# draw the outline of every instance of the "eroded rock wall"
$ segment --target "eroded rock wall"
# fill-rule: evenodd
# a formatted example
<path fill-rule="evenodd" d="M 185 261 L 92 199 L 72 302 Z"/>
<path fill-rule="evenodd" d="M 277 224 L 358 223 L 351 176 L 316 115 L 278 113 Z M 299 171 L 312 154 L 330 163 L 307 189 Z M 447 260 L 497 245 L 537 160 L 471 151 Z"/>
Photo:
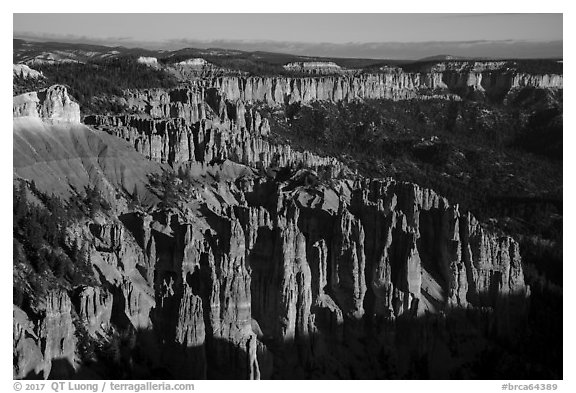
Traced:
<path fill-rule="evenodd" d="M 47 89 L 37 92 L 26 93 L 18 96 L 13 97 L 13 113 L 14 117 L 34 117 L 49 121 L 73 123 L 80 123 L 80 109 L 78 104 L 72 100 L 68 94 L 66 87 L 59 85 L 53 85 Z"/>
<path fill-rule="evenodd" d="M 325 166 L 332 168 L 333 174 L 338 174 L 345 170 L 343 164 L 331 157 L 322 157 L 306 151 L 302 152 L 294 150 L 288 145 L 273 144 L 262 138 L 269 134 L 269 125 L 267 119 L 262 119 L 257 111 L 246 112 L 239 100 L 236 120 L 232 121 L 226 116 L 222 122 L 218 119 L 203 119 L 195 123 L 191 123 L 182 118 L 152 119 L 139 116 L 89 116 L 85 118 L 86 124 L 100 128 L 130 142 L 136 150 L 151 160 L 172 165 L 190 162 L 209 162 L 229 160 L 257 168 L 282 167 L 289 165 L 302 165 L 315 168 Z"/>
<path fill-rule="evenodd" d="M 552 88 L 563 89 L 563 75 L 534 75 L 522 73 L 495 71 L 482 72 L 472 70 L 464 72 L 452 71 L 439 72 L 407 73 L 400 71 L 376 74 L 366 74 L 355 76 L 343 76 L 308 78 L 270 77 L 219 77 L 210 82 L 229 100 L 241 100 L 247 102 L 262 102 L 272 106 L 298 102 L 305 103 L 317 100 L 322 100 L 335 102 L 359 99 L 381 99 L 400 100 L 417 98 L 422 99 L 438 97 L 458 99 L 467 92 L 461 89 L 479 90 L 488 94 L 503 96 L 512 88 L 519 87 Z M 430 91 L 437 94 L 430 95 Z"/>

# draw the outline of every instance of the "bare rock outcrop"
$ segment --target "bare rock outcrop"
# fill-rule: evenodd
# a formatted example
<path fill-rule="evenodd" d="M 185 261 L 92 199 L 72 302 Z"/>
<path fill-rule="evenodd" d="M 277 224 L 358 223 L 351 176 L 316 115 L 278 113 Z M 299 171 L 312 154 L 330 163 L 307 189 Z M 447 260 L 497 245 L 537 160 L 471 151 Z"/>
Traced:
<path fill-rule="evenodd" d="M 20 379 L 32 375 L 38 375 L 42 373 L 44 369 L 44 358 L 38 342 L 38 337 L 33 322 L 29 319 L 27 314 L 17 306 L 13 306 L 13 355 L 14 359 L 13 378 Z"/>
<path fill-rule="evenodd" d="M 40 118 L 43 120 L 55 122 L 80 123 L 80 109 L 78 104 L 71 99 L 67 92 L 66 87 L 59 85 L 53 85 L 47 89 L 37 92 L 26 93 L 18 96 L 13 97 L 13 113 L 14 117 L 31 117 Z"/>
<path fill-rule="evenodd" d="M 149 57 L 141 56 L 137 59 L 137 63 L 141 64 L 155 68 L 159 67 L 158 60 L 156 57 Z"/>
<path fill-rule="evenodd" d="M 13 64 L 13 77 L 19 77 L 25 79 L 35 79 L 44 78 L 44 75 L 40 72 L 31 68 L 28 65 L 24 64 Z"/>
<path fill-rule="evenodd" d="M 104 289 L 84 288 L 75 299 L 78 314 L 91 336 L 106 335 L 107 326 L 129 326 L 137 331 L 152 331 L 157 340 L 147 347 L 153 362 L 171 370 L 175 378 L 230 378 L 234 379 L 385 376 L 386 371 L 374 365 L 379 350 L 397 357 L 398 373 L 406 373 L 413 353 L 429 355 L 438 343 L 416 329 L 408 342 L 395 340 L 395 330 L 411 320 L 427 332 L 426 317 L 442 323 L 442 316 L 456 310 L 486 310 L 487 325 L 494 318 L 502 335 L 511 334 L 516 326 L 513 318 L 496 319 L 496 314 L 509 315 L 525 305 L 529 290 L 524 281 L 518 245 L 512 238 L 487 230 L 471 216 L 432 191 L 409 183 L 373 179 L 341 180 L 326 184 L 310 182 L 318 175 L 304 168 L 287 180 L 251 178 L 242 185 L 224 181 L 212 186 L 211 199 L 205 186 L 198 186 L 206 202 L 184 201 L 182 206 L 143 213 L 120 222 L 99 220 L 77 230 L 77 235 L 90 240 L 90 260 Z M 64 358 L 73 363 L 75 348 L 71 301 L 64 291 L 50 295 L 38 333 L 16 308 L 14 316 L 15 331 L 16 376 L 39 370 L 48 376 L 52 359 Z M 40 337 L 47 339 L 46 351 L 40 351 Z"/>
<path fill-rule="evenodd" d="M 270 132 L 269 122 L 254 109 L 247 110 L 241 101 L 236 101 L 234 108 L 234 115 L 229 115 L 224 101 L 220 101 L 220 115 L 213 114 L 206 118 L 206 111 L 199 110 L 196 114 L 182 117 L 180 112 L 169 115 L 170 109 L 182 105 L 187 108 L 205 108 L 204 101 L 198 102 L 196 96 L 182 91 L 156 91 L 142 93 L 146 103 L 137 104 L 131 97 L 127 100 L 134 107 L 153 117 L 160 116 L 162 119 L 150 118 L 139 115 L 107 116 L 94 115 L 84 118 L 86 124 L 102 129 L 131 143 L 137 151 L 153 161 L 174 165 L 189 162 L 203 162 L 208 163 L 227 159 L 250 166 L 264 168 L 303 164 L 308 167 L 316 168 L 324 166 L 329 167 L 335 175 L 347 170 L 343 164 L 331 157 L 320 157 L 312 153 L 295 151 L 288 145 L 275 145 L 264 139 Z M 188 102 L 194 102 L 190 107 Z"/>
<path fill-rule="evenodd" d="M 324 74 L 339 73 L 344 71 L 340 66 L 333 62 L 293 62 L 285 65 L 283 67 L 285 70 L 295 72 L 301 72 L 313 74 Z"/>
<path fill-rule="evenodd" d="M 19 307 L 14 306 L 13 316 L 14 334 L 14 378 L 37 377 L 51 377 L 60 379 L 72 377 L 70 373 L 76 366 L 76 349 L 77 341 L 71 313 L 72 307 L 71 301 L 66 291 L 52 291 L 47 296 L 43 313 L 38 321 L 34 321 Z"/>
<path fill-rule="evenodd" d="M 39 330 L 39 335 L 45 343 L 44 356 L 45 364 L 44 375 L 56 374 L 62 372 L 59 370 L 52 370 L 52 361 L 56 359 L 66 360 L 70 366 L 75 365 L 76 353 L 76 343 L 75 328 L 72 322 L 72 318 L 71 314 L 72 304 L 70 299 L 66 292 L 62 291 L 57 291 L 49 294 L 46 300 L 46 314 Z M 70 376 L 64 374 L 65 378 Z"/>
<path fill-rule="evenodd" d="M 450 70 L 415 73 L 407 73 L 397 69 L 377 74 L 365 74 L 353 76 L 346 76 L 294 78 L 284 77 L 219 77 L 211 81 L 211 86 L 217 87 L 228 100 L 240 100 L 251 103 L 262 102 L 272 106 L 296 102 L 306 103 L 313 101 L 351 101 L 357 99 L 389 99 L 394 100 L 439 98 L 458 99 L 467 92 L 461 89 L 478 89 L 490 95 L 505 95 L 511 88 L 522 86 L 563 89 L 563 75 L 533 75 L 502 70 L 494 71 L 481 71 L 477 68 L 466 71 L 454 71 Z"/>
<path fill-rule="evenodd" d="M 388 320 L 404 316 L 417 317 L 449 311 L 453 308 L 507 307 L 501 300 L 514 296 L 526 299 L 530 289 L 525 286 L 516 242 L 508 237 L 501 237 L 486 230 L 468 215 L 461 216 L 458 208 L 432 192 L 410 184 L 388 181 L 360 182 L 352 185 L 350 203 L 342 194 L 340 209 L 322 209 L 323 203 L 301 206 L 296 200 L 309 200 L 300 196 L 312 192 L 303 185 L 294 189 L 292 185 L 278 191 L 276 209 L 271 211 L 262 207 L 237 207 L 234 214 L 239 217 L 245 236 L 246 259 L 251 268 L 251 314 L 263 336 L 285 349 L 281 354 L 283 368 L 289 363 L 297 369 L 305 362 L 321 364 L 330 356 L 326 346 L 338 341 L 341 348 L 354 347 L 353 341 L 342 341 L 343 330 L 356 329 L 354 321 L 381 318 Z M 296 348 L 296 356 L 287 348 Z"/>
<path fill-rule="evenodd" d="M 88 331 L 92 335 L 96 335 L 97 332 L 106 332 L 110 327 L 112 313 L 113 297 L 106 289 L 99 287 L 87 287 L 83 289 L 79 295 L 79 310 L 78 312 L 80 319 L 84 321 Z"/>

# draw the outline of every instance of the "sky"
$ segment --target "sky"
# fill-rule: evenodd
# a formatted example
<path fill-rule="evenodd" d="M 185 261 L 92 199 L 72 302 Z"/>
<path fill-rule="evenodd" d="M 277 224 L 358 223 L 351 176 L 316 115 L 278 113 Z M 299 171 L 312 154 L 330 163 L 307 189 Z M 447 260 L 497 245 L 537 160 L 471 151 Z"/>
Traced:
<path fill-rule="evenodd" d="M 562 41 L 563 19 L 561 14 L 332 14 L 93 14 L 13 14 L 13 30 L 15 38 L 97 43 L 110 45 L 137 46 L 158 49 L 176 49 L 184 47 L 216 47 L 249 50 L 262 50 L 307 55 L 346 57 L 395 58 L 417 58 L 441 54 L 486 57 L 562 57 Z"/>

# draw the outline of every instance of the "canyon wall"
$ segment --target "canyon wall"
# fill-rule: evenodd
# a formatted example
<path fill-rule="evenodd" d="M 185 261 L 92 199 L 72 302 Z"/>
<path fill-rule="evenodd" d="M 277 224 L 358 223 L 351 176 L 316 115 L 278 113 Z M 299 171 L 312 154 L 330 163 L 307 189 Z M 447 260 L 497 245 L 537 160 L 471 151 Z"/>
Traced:
<path fill-rule="evenodd" d="M 416 321 L 456 310 L 493 310 L 510 318 L 503 321 L 487 312 L 483 322 L 494 325 L 501 336 L 510 337 L 518 323 L 512 316 L 521 314 L 530 290 L 525 286 L 517 242 L 508 237 L 485 230 L 475 219 L 430 190 L 391 180 L 341 180 L 330 186 L 309 186 L 316 173 L 303 169 L 283 184 L 252 177 L 241 185 L 223 184 L 197 188 L 198 200 L 207 202 L 196 208 L 190 200 L 178 209 L 130 214 L 122 223 L 112 220 L 75 229 L 82 235 L 95 271 L 99 271 L 99 285 L 73 293 L 71 302 L 64 293 L 47 302 L 46 314 L 34 330 L 21 311 L 15 309 L 15 351 L 19 360 L 14 376 L 21 377 L 34 369 L 47 375 L 60 375 L 51 365 L 54 359 L 75 359 L 71 306 L 93 338 L 110 335 L 110 329 L 130 326 L 141 334 L 152 331 L 156 339 L 146 345 L 146 356 L 154 360 L 155 367 L 169 370 L 171 378 L 356 378 L 385 377 L 386 370 L 377 368 L 372 350 L 389 351 L 401 376 L 410 368 L 411 357 L 403 358 L 405 344 L 394 338 L 394 326 L 412 319 Z M 415 338 L 409 349 L 432 357 L 437 345 L 449 345 L 440 337 Z M 41 351 L 40 338 L 45 337 L 49 345 Z M 125 354 L 127 365 L 135 361 Z M 351 352 L 355 357 L 342 356 Z M 128 370 L 137 373 L 137 367 Z"/>
<path fill-rule="evenodd" d="M 503 96 L 512 89 L 525 87 L 562 89 L 563 85 L 563 75 L 536 75 L 500 71 L 482 72 L 475 71 L 465 72 L 452 71 L 421 73 L 409 73 L 396 70 L 391 72 L 376 74 L 365 74 L 354 76 L 340 76 L 309 78 L 269 77 L 222 77 L 212 80 L 209 84 L 220 90 L 227 100 L 242 100 L 246 102 L 263 102 L 269 105 L 278 105 L 297 102 L 305 103 L 316 100 L 339 101 L 350 101 L 356 99 L 389 99 L 394 100 L 440 98 L 458 99 L 470 91 L 480 91 L 492 96 Z"/>
<path fill-rule="evenodd" d="M 258 110 L 251 108 L 247 110 L 241 99 L 231 104 L 213 91 L 190 89 L 180 89 L 167 91 L 158 89 L 127 93 L 126 100 L 129 109 L 139 113 L 132 115 L 109 116 L 105 115 L 93 115 L 85 117 L 84 122 L 88 125 L 104 130 L 129 142 L 137 151 L 153 161 L 174 165 L 189 162 L 211 162 L 229 160 L 257 168 L 282 167 L 290 165 L 302 165 L 313 168 L 324 167 L 331 167 L 334 176 L 346 171 L 342 163 L 331 157 L 321 157 L 310 152 L 300 152 L 293 150 L 290 146 L 270 143 L 264 138 L 270 134 L 269 120 L 262 117 Z M 212 107 L 205 101 L 213 101 Z"/>

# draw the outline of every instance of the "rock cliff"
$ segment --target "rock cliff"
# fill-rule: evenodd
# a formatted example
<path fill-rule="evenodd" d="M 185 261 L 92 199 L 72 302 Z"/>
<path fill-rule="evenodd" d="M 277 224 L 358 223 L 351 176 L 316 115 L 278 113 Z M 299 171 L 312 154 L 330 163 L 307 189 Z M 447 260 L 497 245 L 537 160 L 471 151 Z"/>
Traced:
<path fill-rule="evenodd" d="M 407 73 L 397 69 L 378 74 L 365 74 L 354 76 L 344 76 L 308 78 L 271 77 L 219 77 L 211 81 L 211 86 L 217 87 L 228 100 L 241 100 L 248 102 L 263 102 L 269 105 L 279 105 L 296 102 L 306 103 L 314 100 L 347 101 L 358 99 L 383 99 L 400 100 L 418 98 L 442 97 L 450 99 L 458 99 L 472 91 L 480 91 L 489 96 L 503 96 L 512 89 L 522 87 L 549 88 L 561 89 L 563 85 L 563 75 L 536 75 L 502 71 L 480 71 L 472 70 L 463 72 L 449 70 L 438 72 Z"/>
<path fill-rule="evenodd" d="M 117 116 L 95 115 L 87 116 L 84 120 L 86 124 L 106 131 L 111 134 L 126 140 L 140 153 L 151 160 L 172 165 L 190 162 L 209 162 L 229 160 L 257 168 L 282 167 L 289 165 L 302 165 L 315 168 L 326 166 L 330 168 L 335 176 L 346 170 L 341 162 L 331 157 L 320 157 L 312 153 L 295 151 L 288 145 L 277 145 L 268 142 L 265 138 L 270 132 L 269 120 L 262 117 L 259 111 L 253 108 L 247 109 L 241 99 L 232 103 L 228 102 L 221 96 L 210 97 L 217 92 L 192 89 L 177 89 L 168 91 L 162 90 L 130 91 L 126 93 L 126 101 L 130 109 L 138 114 Z M 213 101 L 211 107 L 208 101 Z"/>
<path fill-rule="evenodd" d="M 80 123 L 80 110 L 79 105 L 70 98 L 65 87 L 60 85 L 54 85 L 45 90 L 28 93 L 13 97 L 13 113 L 14 117 L 33 117 L 56 122 Z"/>
<path fill-rule="evenodd" d="M 13 77 L 19 77 L 25 79 L 33 79 L 44 78 L 44 75 L 40 72 L 31 68 L 28 66 L 24 64 L 13 64 Z"/>
<path fill-rule="evenodd" d="M 285 70 L 295 72 L 302 72 L 312 74 L 324 74 L 339 73 L 346 70 L 344 70 L 334 62 L 294 62 L 284 65 L 283 67 Z"/>
<path fill-rule="evenodd" d="M 210 186 L 196 185 L 199 197 L 173 209 L 133 215 L 122 222 L 89 223 L 75 231 L 90 248 L 90 261 L 99 275 L 100 286 L 81 290 L 72 296 L 76 311 L 91 336 L 110 334 L 110 327 L 130 326 L 141 331 L 152 331 L 159 338 L 147 346 L 147 354 L 158 367 L 165 367 L 173 378 L 339 378 L 385 376 L 384 370 L 375 369 L 369 346 L 401 357 L 407 349 L 393 339 L 393 330 L 407 319 L 415 320 L 458 310 L 494 310 L 507 315 L 525 306 L 530 290 L 525 286 L 517 242 L 484 229 L 475 219 L 430 190 L 391 180 L 347 180 L 312 186 L 316 173 L 303 169 L 284 182 L 254 178 L 240 186 L 233 183 L 221 183 Z M 34 369 L 49 374 L 49 359 L 74 356 L 74 341 L 60 341 L 60 337 L 74 337 L 70 301 L 64 294 L 49 298 L 46 314 L 37 337 L 28 332 L 26 318 L 18 313 L 15 346 L 18 359 L 15 375 L 22 376 Z M 408 347 L 428 354 L 436 343 L 415 339 Z M 512 333 L 515 323 L 509 321 L 498 328 L 504 336 Z M 399 370 L 408 370 L 411 357 L 396 361 Z M 39 339 L 44 336 L 50 344 L 44 352 L 40 351 Z M 486 321 L 496 320 L 494 315 L 486 314 Z M 359 354 L 353 357 L 342 356 L 351 351 Z M 208 194 L 217 197 L 211 203 Z"/>
<path fill-rule="evenodd" d="M 71 377 L 71 372 L 76 366 L 76 349 L 77 341 L 71 313 L 71 301 L 66 291 L 54 291 L 48 293 L 40 318 L 35 321 L 29 319 L 28 315 L 18 307 L 14 305 L 14 353 L 15 359 L 14 378 L 22 378 L 32 375 L 39 375 L 50 376 L 58 379 Z M 53 362 L 57 363 L 53 367 Z"/>

